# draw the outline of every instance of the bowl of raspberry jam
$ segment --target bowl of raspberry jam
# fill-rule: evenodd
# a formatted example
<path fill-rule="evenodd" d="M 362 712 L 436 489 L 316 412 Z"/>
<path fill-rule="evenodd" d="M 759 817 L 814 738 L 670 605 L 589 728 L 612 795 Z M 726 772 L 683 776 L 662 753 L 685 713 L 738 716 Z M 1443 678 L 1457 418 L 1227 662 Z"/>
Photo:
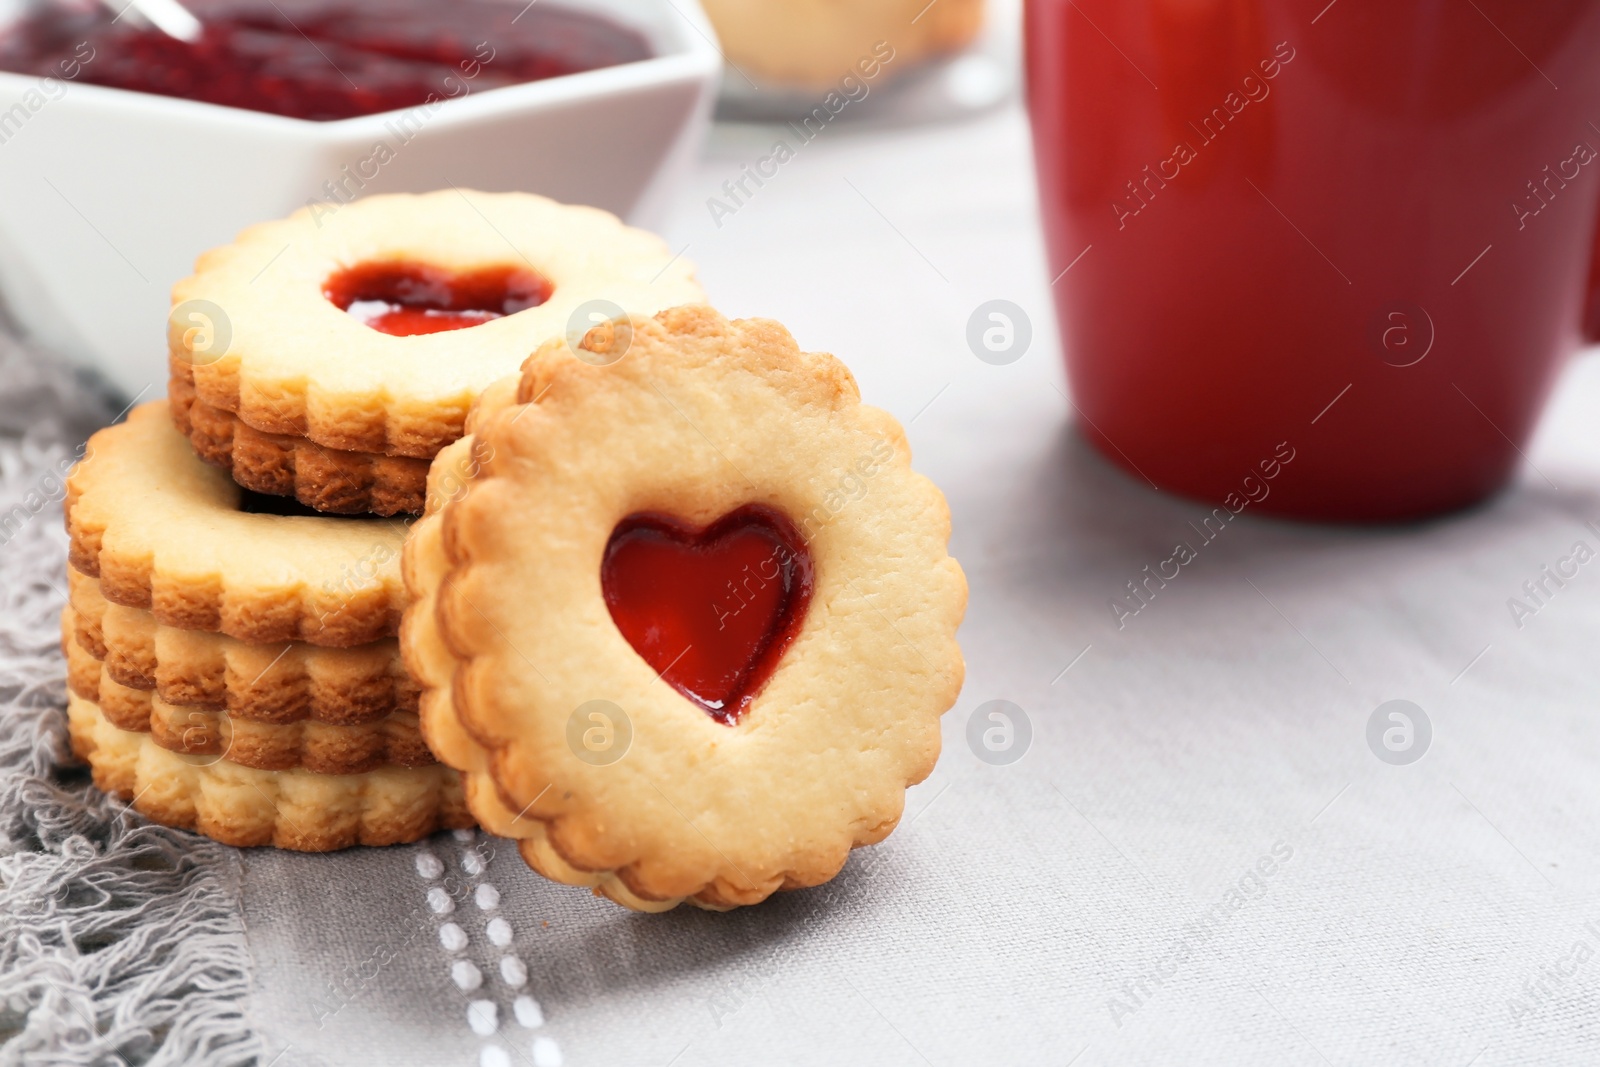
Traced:
<path fill-rule="evenodd" d="M 650 58 L 652 48 L 642 33 L 594 12 L 535 3 L 528 6 L 492 0 L 191 0 L 189 6 L 204 27 L 198 40 L 188 43 L 96 4 L 38 4 L 0 33 L 0 70 L 192 100 L 313 121 L 332 121 L 413 107 L 463 94 L 602 69 Z"/>

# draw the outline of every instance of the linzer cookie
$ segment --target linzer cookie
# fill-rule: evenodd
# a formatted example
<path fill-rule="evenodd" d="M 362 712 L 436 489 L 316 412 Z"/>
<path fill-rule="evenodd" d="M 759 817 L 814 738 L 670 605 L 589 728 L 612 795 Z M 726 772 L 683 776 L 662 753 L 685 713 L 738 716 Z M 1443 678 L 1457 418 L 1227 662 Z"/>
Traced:
<path fill-rule="evenodd" d="M 437 512 L 463 494 L 480 469 L 475 453 L 478 427 L 493 416 L 515 405 L 520 379 L 514 375 L 487 388 L 470 411 L 464 437 L 443 449 L 430 468 L 426 516 L 413 525 L 403 559 L 405 584 L 413 602 L 404 617 L 401 644 L 406 668 L 420 687 L 418 711 L 423 734 L 431 750 L 447 765 L 480 773 L 486 769 L 484 750 L 464 732 L 451 700 L 452 676 L 457 662 L 441 642 L 433 622 L 440 588 L 449 570 Z M 467 774 L 463 784 L 468 793 L 478 789 L 486 811 L 498 804 L 494 788 L 484 774 Z"/>
<path fill-rule="evenodd" d="M 451 191 L 366 198 L 323 218 L 309 210 L 246 230 L 234 243 L 201 256 L 194 275 L 175 286 L 169 334 L 175 415 L 202 453 L 257 491 L 294 496 L 309 507 L 337 512 L 418 510 L 422 502 L 423 469 L 417 465 L 460 436 L 470 403 L 492 381 L 516 371 L 536 346 L 580 323 L 704 300 L 691 266 L 653 235 L 625 226 L 611 214 L 528 195 Z"/>
<path fill-rule="evenodd" d="M 330 449 L 303 437 L 259 431 L 229 412 L 197 400 L 192 380 L 175 372 L 168 386 L 175 422 L 204 460 L 227 469 L 241 486 L 257 492 L 290 497 L 309 507 L 326 513 L 392 515 L 423 510 L 428 459 Z"/>
<path fill-rule="evenodd" d="M 66 505 L 70 563 L 77 571 L 99 580 L 99 593 L 110 603 L 149 611 L 156 623 L 183 629 L 214 632 L 252 643 L 301 641 L 337 648 L 364 644 L 397 634 L 404 594 L 398 566 L 405 527 L 400 521 L 270 513 L 286 502 L 246 494 L 226 473 L 203 462 L 173 425 L 165 401 L 136 407 L 124 423 L 96 432 L 69 481 Z"/>
<path fill-rule="evenodd" d="M 68 701 L 68 724 L 73 752 L 90 765 L 97 788 L 127 800 L 143 815 L 165 825 L 193 829 L 223 843 L 239 846 L 269 846 L 302 851 L 326 851 L 358 845 L 385 845 L 413 841 L 443 828 L 463 828 L 474 824 L 463 802 L 457 772 L 437 764 L 419 767 L 384 767 L 358 774 L 322 775 L 303 769 L 268 771 L 241 766 L 212 755 L 187 755 L 166 750 L 149 734 L 122 730 L 108 720 L 97 704 L 73 693 Z"/>
<path fill-rule="evenodd" d="M 862 405 L 851 374 L 831 356 L 801 352 L 781 325 L 759 320 L 729 322 L 708 308 L 679 308 L 587 334 L 577 352 L 556 339 L 529 359 L 513 397 L 491 390 L 471 433 L 434 462 L 428 511 L 406 548 L 406 579 L 413 597 L 400 644 L 423 689 L 423 731 L 439 758 L 464 772 L 468 803 L 487 830 L 515 838 L 531 867 L 558 881 L 589 887 L 633 909 L 662 910 L 685 900 L 715 910 L 758 902 L 779 889 L 816 885 L 836 875 L 852 848 L 882 841 L 900 820 L 906 787 L 927 777 L 939 753 L 939 717 L 958 696 L 964 669 L 954 636 L 967 600 L 963 572 L 948 555 L 949 513 L 939 490 L 912 470 L 904 432 L 888 414 Z"/>
<path fill-rule="evenodd" d="M 63 614 L 63 648 L 67 659 L 69 688 L 74 693 L 99 705 L 106 718 L 120 729 L 152 734 L 157 744 L 172 751 L 217 756 L 240 765 L 272 770 L 302 767 L 322 774 L 352 774 L 384 766 L 424 766 L 436 762 L 423 741 L 415 714 L 402 712 L 378 716 L 351 723 L 332 723 L 303 718 L 283 723 L 199 705 L 173 704 L 148 689 L 124 685 L 114 677 L 108 666 L 76 640 L 76 613 L 69 607 Z"/>
<path fill-rule="evenodd" d="M 107 674 L 120 685 L 151 692 L 169 704 L 228 711 L 236 717 L 275 725 L 308 720 L 331 725 L 353 725 L 370 722 L 393 713 L 416 713 L 419 689 L 404 669 L 396 639 L 388 638 L 350 648 L 328 648 L 297 642 L 250 644 L 218 634 L 161 625 L 148 610 L 107 603 L 96 580 L 69 568 L 68 578 L 74 641 L 97 661 L 103 660 Z"/>
<path fill-rule="evenodd" d="M 334 725 L 309 720 L 285 724 L 264 723 L 201 707 L 169 704 L 150 692 L 120 685 L 80 647 L 68 648 L 69 683 L 72 693 L 96 703 L 107 720 L 121 730 L 150 734 L 157 745 L 174 752 L 213 756 L 238 765 L 266 770 L 306 769 L 323 775 L 357 774 L 383 766 L 418 767 L 436 762 L 422 740 L 415 715 L 400 713 L 357 725 Z"/>

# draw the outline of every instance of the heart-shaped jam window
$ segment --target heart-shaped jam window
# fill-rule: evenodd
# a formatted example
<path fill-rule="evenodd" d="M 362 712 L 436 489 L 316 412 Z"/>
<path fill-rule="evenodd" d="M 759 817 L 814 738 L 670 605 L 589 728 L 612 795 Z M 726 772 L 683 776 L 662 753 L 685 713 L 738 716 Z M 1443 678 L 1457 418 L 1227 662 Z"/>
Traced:
<path fill-rule="evenodd" d="M 401 261 L 374 261 L 339 270 L 324 283 L 324 296 L 333 304 L 379 332 L 400 336 L 428 334 L 470 327 L 544 304 L 554 288 L 545 278 L 526 268 L 492 267 L 458 273 L 431 266 Z"/>
<path fill-rule="evenodd" d="M 619 523 L 609 541 L 602 564 L 602 588 L 611 616 L 625 639 L 663 679 L 721 723 L 733 725 L 772 674 L 803 622 L 813 587 L 813 566 L 805 545 L 794 525 L 781 513 L 763 506 L 747 506 L 731 512 L 700 531 L 674 518 L 653 514 L 635 514 Z"/>

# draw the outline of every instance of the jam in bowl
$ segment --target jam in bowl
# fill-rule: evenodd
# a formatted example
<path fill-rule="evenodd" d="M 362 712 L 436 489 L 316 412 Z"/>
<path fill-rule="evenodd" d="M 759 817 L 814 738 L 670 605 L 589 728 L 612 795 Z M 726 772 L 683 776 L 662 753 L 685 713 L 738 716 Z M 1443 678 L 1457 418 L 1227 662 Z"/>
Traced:
<path fill-rule="evenodd" d="M 526 6 L 496 0 L 192 0 L 188 5 L 204 25 L 202 37 L 192 45 L 115 14 L 102 5 L 39 4 L 0 34 L 0 70 L 145 92 L 312 120 L 335 120 L 417 106 L 488 89 L 609 67 L 648 58 L 652 50 L 642 34 L 590 12 L 539 3 Z"/>

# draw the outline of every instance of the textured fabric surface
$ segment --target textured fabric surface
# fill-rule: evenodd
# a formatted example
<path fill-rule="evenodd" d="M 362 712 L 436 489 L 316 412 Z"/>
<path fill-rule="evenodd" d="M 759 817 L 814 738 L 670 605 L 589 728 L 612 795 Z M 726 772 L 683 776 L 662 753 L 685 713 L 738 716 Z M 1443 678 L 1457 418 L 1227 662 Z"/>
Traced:
<path fill-rule="evenodd" d="M 509 848 L 476 835 L 323 857 L 231 851 L 82 808 L 82 780 L 7 771 L 5 893 L 25 866 L 47 879 L 69 849 L 33 840 L 27 827 L 83 827 L 81 847 L 112 855 L 100 826 L 170 851 L 216 909 L 207 959 L 229 961 L 225 919 L 245 924 L 250 984 L 231 1041 L 257 1041 L 262 1064 L 920 1065 L 924 1064 L 1495 1067 L 1600 1063 L 1600 806 L 1599 563 L 1587 565 L 1518 626 L 1506 603 L 1580 541 L 1600 548 L 1600 371 L 1589 355 L 1570 368 L 1517 485 L 1478 510 L 1416 527 L 1340 531 L 1240 516 L 1122 629 L 1107 604 L 1207 511 L 1116 473 L 1076 440 L 1061 381 L 1020 112 L 968 125 L 867 137 L 842 128 L 807 146 L 732 217 L 711 218 L 704 200 L 771 147 L 771 134 L 723 132 L 683 199 L 669 242 L 692 259 L 725 313 L 779 317 L 806 347 L 837 352 L 857 373 L 865 397 L 906 421 L 918 465 L 947 491 L 956 523 L 952 548 L 971 578 L 967 689 L 944 723 L 945 756 L 886 845 L 857 854 L 834 883 L 731 914 L 637 915 L 532 877 Z M 55 942 L 64 899 L 38 893 L 0 918 L 0 988 L 43 998 L 5 1016 L 12 1060 L 72 1029 L 71 1002 L 116 1022 L 112 985 L 149 971 L 101 973 Z M 47 578 L 60 550 L 6 548 L 8 719 L 49 738 L 59 684 Z M 979 363 L 964 340 L 971 311 L 994 298 L 1013 300 L 1032 318 L 1033 346 L 1006 368 Z M 1415 702 L 1433 725 L 1429 751 L 1410 766 L 1382 762 L 1366 740 L 1371 713 L 1394 698 Z M 994 766 L 967 742 L 972 713 L 1001 698 L 1027 713 L 1032 739 L 1020 761 Z M 15 977 L 19 955 L 77 999 Z M 228 1002 L 235 977 L 223 967 L 202 1004 Z M 186 1007 L 172 1033 L 218 1033 Z M 125 1017 L 160 1019 L 155 998 L 130 1003 Z M 36 476 L 5 467 L 8 494 Z M 52 516 L 35 536 L 59 546 Z"/>
<path fill-rule="evenodd" d="M 67 759 L 59 614 L 65 599 L 65 542 L 60 509 L 65 475 L 90 431 L 111 416 L 81 384 L 8 342 L 0 348 L 0 632 L 0 1064 L 246 1063 L 259 1051 L 243 1021 L 248 959 L 238 903 L 240 866 L 236 852 L 152 825 L 94 791 L 84 771 L 59 769 Z"/>

